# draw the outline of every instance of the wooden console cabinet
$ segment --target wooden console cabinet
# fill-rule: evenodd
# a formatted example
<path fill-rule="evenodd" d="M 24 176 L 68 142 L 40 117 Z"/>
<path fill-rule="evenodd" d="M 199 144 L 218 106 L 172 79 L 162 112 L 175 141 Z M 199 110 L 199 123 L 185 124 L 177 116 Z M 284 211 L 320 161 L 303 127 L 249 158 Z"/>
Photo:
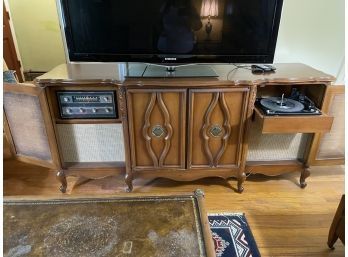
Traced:
<path fill-rule="evenodd" d="M 130 78 L 98 79 L 87 73 L 83 78 L 75 79 L 70 76 L 65 65 L 61 65 L 36 80 L 34 85 L 4 85 L 4 103 L 5 131 L 15 156 L 20 160 L 46 166 L 57 171 L 57 177 L 61 183 L 61 191 L 65 192 L 67 185 L 65 176 L 79 176 L 96 179 L 117 174 L 125 174 L 125 181 L 130 192 L 133 188 L 132 181 L 136 178 L 153 178 L 162 177 L 180 181 L 189 181 L 207 177 L 238 178 L 236 191 L 242 192 L 247 173 L 260 173 L 273 176 L 288 172 L 300 172 L 300 186 L 305 187 L 311 164 L 318 165 L 315 158 L 323 135 L 330 131 L 334 118 L 328 112 L 333 90 L 338 94 L 337 86 L 332 86 L 333 77 L 301 64 L 278 64 L 276 73 L 269 74 L 253 75 L 249 70 L 226 65 L 218 65 L 214 66 L 219 78 Z M 117 100 L 118 115 L 116 119 L 60 119 L 56 92 L 69 91 L 99 91 L 108 90 L 113 91 Z M 293 88 L 305 93 L 323 111 L 322 115 L 314 116 L 266 116 L 254 106 L 256 97 L 288 95 Z"/>
<path fill-rule="evenodd" d="M 164 177 L 184 181 L 197 179 L 205 177 L 220 177 L 224 178 L 233 177 L 238 178 L 238 192 L 243 191 L 242 183 L 245 179 L 244 169 L 245 161 L 243 152 L 245 156 L 245 131 L 250 117 L 254 99 L 250 93 L 255 91 L 255 87 L 251 85 L 237 86 L 229 83 L 221 84 L 212 83 L 209 87 L 201 85 L 201 81 L 192 81 L 186 80 L 186 84 L 173 86 L 154 86 L 151 81 L 142 84 L 140 88 L 130 82 L 126 84 L 128 119 L 131 159 L 131 166 L 127 173 L 127 182 L 130 191 L 132 189 L 131 180 L 135 177 Z"/>

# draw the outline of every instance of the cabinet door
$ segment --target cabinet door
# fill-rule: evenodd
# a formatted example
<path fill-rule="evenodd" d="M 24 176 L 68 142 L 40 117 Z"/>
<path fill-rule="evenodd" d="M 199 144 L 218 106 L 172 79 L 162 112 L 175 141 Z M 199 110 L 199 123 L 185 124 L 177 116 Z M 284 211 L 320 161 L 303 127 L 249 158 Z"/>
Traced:
<path fill-rule="evenodd" d="M 334 120 L 331 129 L 328 133 L 318 133 L 314 134 L 311 150 L 309 151 L 308 162 L 309 165 L 343 165 L 345 156 L 344 157 L 345 151 L 345 107 L 345 87 L 338 85 L 333 85 L 327 87 L 322 107 L 322 111 L 330 116 L 334 117 Z"/>
<path fill-rule="evenodd" d="M 189 114 L 188 168 L 239 168 L 242 152 L 244 125 L 246 118 L 249 88 L 234 88 L 232 89 L 208 90 L 190 90 L 189 97 L 189 101 L 190 105 Z"/>
<path fill-rule="evenodd" d="M 169 168 L 181 169 L 185 169 L 185 132 L 186 110 L 186 90 L 167 89 L 163 90 L 158 89 L 154 90 L 128 89 L 127 94 L 128 116 L 130 135 L 132 169 L 171 169 Z"/>
<path fill-rule="evenodd" d="M 5 84 L 4 85 L 4 128 L 7 138 L 10 143 L 12 153 L 18 160 L 31 163 L 49 168 L 58 169 L 60 166 L 59 158 L 55 136 L 46 98 L 45 93 L 43 88 L 36 87 L 30 84 Z"/>

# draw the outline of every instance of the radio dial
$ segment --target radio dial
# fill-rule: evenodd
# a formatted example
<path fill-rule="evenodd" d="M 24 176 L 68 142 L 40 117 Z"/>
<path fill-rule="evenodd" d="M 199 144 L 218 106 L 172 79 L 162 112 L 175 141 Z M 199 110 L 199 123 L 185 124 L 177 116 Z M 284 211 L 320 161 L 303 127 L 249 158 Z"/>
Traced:
<path fill-rule="evenodd" d="M 57 99 L 60 106 L 60 117 L 70 119 L 78 118 L 85 119 L 104 118 L 108 119 L 117 117 L 116 111 L 116 107 L 114 99 L 114 91 L 94 91 L 90 92 L 84 91 L 64 91 L 60 92 L 57 92 Z"/>

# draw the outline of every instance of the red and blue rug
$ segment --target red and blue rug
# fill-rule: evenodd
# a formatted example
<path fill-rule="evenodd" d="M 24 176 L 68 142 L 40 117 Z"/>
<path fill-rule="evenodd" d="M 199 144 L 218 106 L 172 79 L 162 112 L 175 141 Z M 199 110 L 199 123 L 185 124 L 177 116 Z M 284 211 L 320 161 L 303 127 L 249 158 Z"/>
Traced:
<path fill-rule="evenodd" d="M 259 257 L 261 256 L 258 250 L 257 246 L 246 219 L 244 214 L 238 213 L 221 213 L 217 214 L 209 214 L 208 217 L 211 230 L 214 242 L 216 254 L 217 257 Z"/>

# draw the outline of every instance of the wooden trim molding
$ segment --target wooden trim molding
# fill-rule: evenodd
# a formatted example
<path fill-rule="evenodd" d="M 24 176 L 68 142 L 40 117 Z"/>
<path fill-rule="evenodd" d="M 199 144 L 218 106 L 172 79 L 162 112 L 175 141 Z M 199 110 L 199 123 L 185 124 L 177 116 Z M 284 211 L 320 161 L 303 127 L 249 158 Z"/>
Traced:
<path fill-rule="evenodd" d="M 126 190 L 127 192 L 131 192 L 133 188 L 132 182 L 133 180 L 133 175 L 131 165 L 131 159 L 130 140 L 129 125 L 128 120 L 127 103 L 127 99 L 126 90 L 122 85 L 117 91 L 118 95 L 119 113 L 120 117 L 122 121 L 123 129 L 124 140 L 125 154 L 125 166 L 126 170 L 125 181 L 127 185 L 128 188 Z"/>
<path fill-rule="evenodd" d="M 214 241 L 213 241 L 209 223 L 208 216 L 204 202 L 204 194 L 203 190 L 199 189 L 196 189 L 194 193 L 195 196 L 198 202 L 198 206 L 199 214 L 202 226 L 203 239 L 205 244 L 205 248 L 207 257 L 212 257 L 216 256 L 214 244 Z"/>
<path fill-rule="evenodd" d="M 173 129 L 170 123 L 170 116 L 167 108 L 164 102 L 163 103 L 162 94 L 160 93 L 156 93 L 158 104 L 159 102 L 159 107 L 164 117 L 164 126 L 166 130 L 166 136 L 164 137 L 165 145 L 165 146 L 160 155 L 159 162 L 159 167 L 163 167 L 164 165 L 164 161 L 167 156 L 170 147 L 171 141 L 169 140 L 171 140 L 173 133 Z"/>
<path fill-rule="evenodd" d="M 303 169 L 303 163 L 299 161 L 293 160 L 295 161 L 248 161 L 246 164 L 245 172 L 247 173 L 258 174 L 263 174 L 269 176 L 277 176 L 286 173 L 302 171 Z"/>
<path fill-rule="evenodd" d="M 219 92 L 217 92 L 213 94 L 213 96 L 212 100 L 210 103 L 205 114 L 204 121 L 204 123 L 201 131 L 203 139 L 204 145 L 204 151 L 209 162 L 209 166 L 212 167 L 214 166 L 214 158 L 211 152 L 209 145 L 209 141 L 210 137 L 208 135 L 207 131 L 210 125 L 210 117 L 213 110 L 216 106 L 219 98 Z"/>
<path fill-rule="evenodd" d="M 230 112 L 227 106 L 224 94 L 223 92 L 215 92 L 207 110 L 205 114 L 203 128 L 202 126 L 201 132 L 204 144 L 204 150 L 209 162 L 209 167 L 216 167 L 219 165 L 219 161 L 226 149 L 228 140 L 231 134 L 230 116 Z M 222 138 L 222 143 L 220 148 L 215 156 L 213 156 L 211 151 L 209 145 L 210 136 L 208 134 L 208 130 L 211 126 L 210 118 L 213 110 L 214 110 L 219 102 L 221 108 L 223 112 L 223 120 L 224 135 L 220 137 Z"/>
<path fill-rule="evenodd" d="M 142 130 L 144 139 L 145 139 L 147 151 L 151 158 L 153 163 L 154 167 L 158 167 L 159 166 L 157 157 L 152 147 L 151 142 L 152 138 L 151 137 L 148 133 L 149 128 L 151 127 L 150 118 L 152 112 L 156 102 L 156 93 L 152 93 L 151 96 L 150 100 L 147 107 L 145 114 L 144 123 L 143 129 Z"/>
<path fill-rule="evenodd" d="M 214 166 L 218 166 L 219 162 L 220 159 L 225 151 L 227 146 L 228 140 L 231 134 L 231 127 L 230 122 L 231 118 L 230 117 L 230 113 L 226 103 L 225 96 L 223 92 L 220 92 L 219 95 L 219 101 L 221 108 L 223 112 L 224 117 L 224 121 L 223 125 L 225 133 L 222 138 L 222 145 L 217 154 L 214 160 Z"/>
<path fill-rule="evenodd" d="M 16 157 L 17 155 L 17 153 L 15 145 L 12 137 L 11 132 L 6 115 L 5 111 L 3 109 L 3 119 L 4 129 L 5 135 L 7 139 L 10 146 L 10 149 L 12 156 Z"/>
<path fill-rule="evenodd" d="M 241 127 L 240 133 L 243 135 L 243 141 L 239 142 L 241 150 L 240 153 L 240 169 L 238 175 L 238 192 L 241 192 L 240 193 L 244 191 L 243 183 L 245 182 L 246 178 L 246 167 L 245 169 L 248 150 L 248 143 L 252 117 L 254 110 L 257 93 L 257 86 L 255 85 L 251 87 L 245 102 L 244 101 L 245 117 L 244 116 L 243 119 L 245 124 L 243 128 L 244 132 Z"/>

